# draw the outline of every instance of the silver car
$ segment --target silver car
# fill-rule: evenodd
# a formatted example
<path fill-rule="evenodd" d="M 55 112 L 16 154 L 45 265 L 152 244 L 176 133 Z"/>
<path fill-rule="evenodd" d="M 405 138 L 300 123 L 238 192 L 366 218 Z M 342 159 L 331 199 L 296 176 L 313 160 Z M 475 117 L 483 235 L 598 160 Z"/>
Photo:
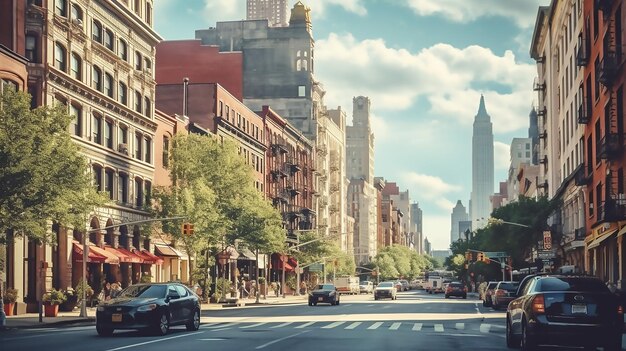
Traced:
<path fill-rule="evenodd" d="M 374 290 L 373 282 L 369 281 L 364 281 L 359 283 L 359 293 L 371 294 Z"/>
<path fill-rule="evenodd" d="M 378 300 L 384 298 L 389 298 L 393 300 L 397 300 L 397 291 L 395 282 L 387 281 L 389 282 L 382 282 L 379 284 L 377 286 L 374 290 L 374 296 L 375 300 Z"/>

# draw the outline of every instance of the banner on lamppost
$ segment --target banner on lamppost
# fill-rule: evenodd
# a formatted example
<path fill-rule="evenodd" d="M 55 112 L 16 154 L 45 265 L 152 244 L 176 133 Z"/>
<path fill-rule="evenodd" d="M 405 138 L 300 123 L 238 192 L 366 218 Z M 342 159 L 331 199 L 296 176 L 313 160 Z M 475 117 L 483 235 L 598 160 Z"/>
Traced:
<path fill-rule="evenodd" d="M 551 232 L 548 230 L 543 232 L 543 249 L 546 250 L 551 250 L 552 248 L 552 243 Z"/>

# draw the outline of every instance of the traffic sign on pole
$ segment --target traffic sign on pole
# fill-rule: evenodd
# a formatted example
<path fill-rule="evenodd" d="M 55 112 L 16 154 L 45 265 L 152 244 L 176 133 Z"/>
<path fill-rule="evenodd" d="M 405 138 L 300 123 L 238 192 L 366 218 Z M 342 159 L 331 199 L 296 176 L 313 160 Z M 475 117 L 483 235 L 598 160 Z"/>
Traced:
<path fill-rule="evenodd" d="M 543 232 L 543 246 L 544 250 L 551 250 L 552 248 L 552 243 L 551 232 L 548 230 L 547 230 Z"/>

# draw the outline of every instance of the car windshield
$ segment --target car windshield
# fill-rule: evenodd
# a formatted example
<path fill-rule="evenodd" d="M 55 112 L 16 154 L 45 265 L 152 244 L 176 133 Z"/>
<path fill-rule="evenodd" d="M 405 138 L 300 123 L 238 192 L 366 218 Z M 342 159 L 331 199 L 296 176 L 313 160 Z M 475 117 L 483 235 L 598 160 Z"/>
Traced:
<path fill-rule="evenodd" d="M 546 292 L 553 291 L 568 291 L 591 292 L 607 292 L 609 291 L 606 285 L 601 280 L 592 278 L 570 277 L 558 278 L 560 277 L 547 277 L 539 280 L 538 289 L 540 291 Z"/>
<path fill-rule="evenodd" d="M 153 298 L 164 298 L 166 290 L 166 285 L 134 285 L 126 288 L 120 295 L 120 297 L 130 297 Z"/>
<path fill-rule="evenodd" d="M 502 282 L 498 285 L 498 289 L 506 290 L 510 292 L 514 292 L 517 291 L 519 284 L 519 282 Z"/>
<path fill-rule="evenodd" d="M 317 290 L 335 290 L 335 289 L 334 285 L 330 284 L 322 284 L 324 285 L 319 285 L 317 286 Z"/>
<path fill-rule="evenodd" d="M 463 287 L 463 284 L 459 283 L 450 283 L 449 286 L 454 287 Z"/>
<path fill-rule="evenodd" d="M 378 287 L 386 288 L 389 287 L 393 287 L 394 285 L 394 283 L 390 282 L 383 282 L 379 284 Z"/>
<path fill-rule="evenodd" d="M 495 289 L 496 285 L 497 287 L 497 282 L 490 282 L 488 285 L 487 289 Z"/>

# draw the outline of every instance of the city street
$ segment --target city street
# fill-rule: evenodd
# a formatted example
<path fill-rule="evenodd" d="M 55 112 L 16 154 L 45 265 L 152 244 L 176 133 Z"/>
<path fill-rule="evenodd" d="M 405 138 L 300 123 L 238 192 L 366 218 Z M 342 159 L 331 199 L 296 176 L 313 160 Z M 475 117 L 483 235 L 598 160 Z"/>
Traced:
<path fill-rule="evenodd" d="M 83 350 L 87 344 L 91 350 L 113 351 L 118 350 L 156 350 L 221 348 L 239 350 L 409 350 L 505 350 L 504 313 L 483 308 L 479 299 L 444 299 L 443 295 L 429 295 L 420 290 L 400 293 L 396 301 L 386 300 L 374 301 L 372 295 L 342 296 L 340 306 L 320 305 L 310 308 L 304 301 L 286 305 L 225 309 L 203 312 L 201 329 L 196 332 L 188 332 L 182 327 L 173 328 L 166 337 L 147 336 L 133 331 L 116 331 L 113 337 L 107 338 L 98 337 L 93 326 L 29 330 L 14 330 L 0 334 L 0 343 L 8 349 L 34 350 L 44 345 L 50 350 Z"/>

